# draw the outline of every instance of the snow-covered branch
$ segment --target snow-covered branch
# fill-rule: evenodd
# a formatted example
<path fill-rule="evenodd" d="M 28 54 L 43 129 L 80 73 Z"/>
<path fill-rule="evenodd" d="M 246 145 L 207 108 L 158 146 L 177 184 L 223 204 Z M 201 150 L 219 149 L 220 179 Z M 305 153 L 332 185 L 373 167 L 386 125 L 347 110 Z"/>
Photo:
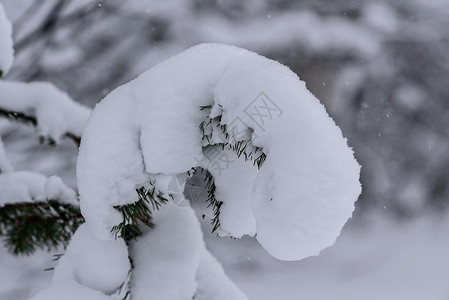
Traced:
<path fill-rule="evenodd" d="M 83 136 L 78 163 L 78 175 L 81 206 L 87 221 L 98 237 L 109 238 L 112 227 L 121 221 L 120 215 L 112 206 L 136 202 L 135 189 L 146 182 L 150 174 L 178 174 L 186 172 L 207 158 L 199 126 L 212 113 L 198 108 L 212 106 L 213 117 L 221 115 L 221 124 L 226 126 L 229 133 L 235 133 L 235 141 L 249 139 L 253 146 L 259 147 L 268 156 L 259 171 L 255 170 L 241 186 L 247 197 L 249 213 L 254 215 L 257 239 L 274 256 L 288 261 L 318 254 L 320 250 L 333 244 L 342 227 L 351 215 L 360 190 L 359 177 L 360 168 L 340 131 L 321 105 L 294 73 L 280 64 L 245 50 L 217 44 L 207 44 L 194 47 L 156 66 L 128 84 L 117 89 L 97 106 Z M 237 164 L 229 163 L 229 173 L 236 168 Z M 224 199 L 223 209 L 232 205 Z M 228 184 L 217 189 L 232 189 Z M 254 228 L 244 233 L 254 234 Z M 270 118 L 264 118 L 264 114 L 270 114 Z"/>
<path fill-rule="evenodd" d="M 74 190 L 64 185 L 59 177 L 55 176 L 47 177 L 39 173 L 22 171 L 0 174 L 0 189 L 1 193 L 0 204 L 0 234 L 10 252 L 17 255 L 30 254 L 39 249 L 55 249 L 61 244 L 67 244 L 71 236 L 84 220 L 79 210 L 77 196 Z"/>
<path fill-rule="evenodd" d="M 38 133 L 42 138 L 57 142 L 64 136 L 68 136 L 79 144 L 80 138 L 85 124 L 90 114 L 90 109 L 74 101 L 64 92 L 55 87 L 53 84 L 45 82 L 36 82 L 28 83 L 5 81 L 0 81 L 0 116 L 8 118 L 12 120 L 36 126 Z"/>
<path fill-rule="evenodd" d="M 297 260 L 314 255 L 334 243 L 342 227 L 351 216 L 361 188 L 359 181 L 360 168 L 340 131 L 323 107 L 293 72 L 281 64 L 243 49 L 220 44 L 203 44 L 191 48 L 152 68 L 133 81 L 118 88 L 97 105 L 83 133 L 77 165 L 81 210 L 86 222 L 75 235 L 65 255 L 56 269 L 51 286 L 33 299 L 58 299 L 69 293 L 76 298 L 112 299 L 106 295 L 118 290 L 129 274 L 128 254 L 132 261 L 130 293 L 135 300 L 147 299 L 149 293 L 157 299 L 246 299 L 245 295 L 228 279 L 220 265 L 205 248 L 199 221 L 182 193 L 192 168 L 207 169 L 211 203 L 215 205 L 215 225 L 220 233 L 234 236 L 255 235 L 262 246 L 274 257 L 284 260 Z M 137 216 L 127 209 L 138 202 L 136 191 L 150 184 L 164 196 L 170 195 L 149 216 L 144 209 Z M 154 228 L 144 227 L 138 240 L 129 242 L 129 254 L 122 239 L 116 239 L 115 233 L 117 226 L 141 217 L 155 224 Z M 114 275 L 108 270 L 112 261 L 120 262 Z M 103 253 L 94 267 L 79 262 L 96 260 Z"/>

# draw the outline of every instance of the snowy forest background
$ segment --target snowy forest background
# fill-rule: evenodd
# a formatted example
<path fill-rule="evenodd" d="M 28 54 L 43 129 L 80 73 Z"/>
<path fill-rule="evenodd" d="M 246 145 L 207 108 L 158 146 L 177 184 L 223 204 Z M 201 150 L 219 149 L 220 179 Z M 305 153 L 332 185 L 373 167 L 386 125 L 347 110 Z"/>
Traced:
<path fill-rule="evenodd" d="M 341 128 L 362 167 L 361 180 L 364 188 L 355 213 L 335 245 L 315 257 L 292 263 L 281 262 L 271 257 L 250 237 L 237 241 L 210 235 L 209 221 L 203 220 L 206 241 L 209 248 L 223 264 L 229 276 L 252 299 L 449 299 L 449 262 L 447 258 L 449 247 L 449 225 L 447 206 L 449 198 L 449 30 L 449 4 L 444 0 L 357 1 L 289 0 L 214 1 L 210 0 L 114 1 L 1 0 L 13 25 L 16 55 L 13 67 L 6 79 L 21 81 L 50 81 L 79 102 L 92 107 L 114 88 L 132 79 L 155 64 L 193 45 L 203 42 L 229 43 L 249 49 L 287 65 L 307 83 L 307 87 L 324 103 L 329 113 Z M 76 187 L 74 166 L 78 149 L 70 140 L 64 140 L 56 147 L 40 144 L 32 129 L 2 121 L 0 131 L 7 155 L 16 170 L 34 170 L 49 175 L 58 174 L 68 186 Z M 0 299 L 27 299 L 47 284 L 54 266 L 53 253 L 40 252 L 29 257 L 15 258 L 2 247 L 0 257 Z"/>

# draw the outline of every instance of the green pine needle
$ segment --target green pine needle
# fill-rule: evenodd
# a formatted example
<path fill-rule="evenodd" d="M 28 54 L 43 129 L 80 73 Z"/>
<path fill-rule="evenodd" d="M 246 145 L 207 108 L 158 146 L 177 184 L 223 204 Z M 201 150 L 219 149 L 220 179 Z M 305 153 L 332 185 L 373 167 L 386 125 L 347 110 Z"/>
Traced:
<path fill-rule="evenodd" d="M 205 170 L 205 176 L 204 180 L 205 182 L 208 195 L 206 201 L 208 203 L 208 207 L 212 207 L 214 216 L 211 220 L 212 228 L 212 233 L 214 233 L 220 226 L 220 210 L 223 203 L 223 202 L 217 200 L 215 196 L 215 192 L 216 188 L 213 176 L 212 175 L 209 171 Z M 201 172 L 203 172 L 203 169 L 201 169 Z"/>
<path fill-rule="evenodd" d="M 266 155 L 261 147 L 253 146 L 251 140 L 243 140 L 232 143 L 229 142 L 229 135 L 226 124 L 220 124 L 222 116 L 220 115 L 213 118 L 211 118 L 208 116 L 201 122 L 199 126 L 202 136 L 202 141 L 206 140 L 210 145 L 213 138 L 213 130 L 209 127 L 211 127 L 212 121 L 216 121 L 216 128 L 219 128 L 221 137 L 223 142 L 214 144 L 213 145 L 217 146 L 221 146 L 223 150 L 227 146 L 230 150 L 234 151 L 239 158 L 243 155 L 246 160 L 251 160 L 255 166 L 256 166 L 260 169 L 266 159 Z M 209 110 L 213 107 L 209 105 L 210 106 L 200 106 L 200 110 Z"/>
<path fill-rule="evenodd" d="M 54 250 L 61 244 L 66 246 L 71 237 L 76 230 L 84 221 L 79 208 L 70 204 L 62 203 L 55 200 L 49 200 L 47 201 L 13 203 L 4 205 L 0 209 L 0 236 L 4 236 L 4 242 L 9 252 L 15 255 L 30 255 L 39 249 Z"/>
<path fill-rule="evenodd" d="M 151 187 L 147 190 L 144 186 L 136 190 L 139 199 L 134 203 L 121 206 L 114 206 L 114 208 L 121 212 L 123 219 L 121 223 L 113 227 L 111 231 L 115 236 L 124 238 L 127 242 L 138 237 L 142 234 L 141 228 L 141 224 L 149 227 L 154 228 L 151 215 L 152 211 L 158 210 L 162 205 L 168 202 L 167 197 L 160 191 L 156 188 L 152 182 L 150 182 Z M 170 193 L 168 196 L 174 197 Z"/>

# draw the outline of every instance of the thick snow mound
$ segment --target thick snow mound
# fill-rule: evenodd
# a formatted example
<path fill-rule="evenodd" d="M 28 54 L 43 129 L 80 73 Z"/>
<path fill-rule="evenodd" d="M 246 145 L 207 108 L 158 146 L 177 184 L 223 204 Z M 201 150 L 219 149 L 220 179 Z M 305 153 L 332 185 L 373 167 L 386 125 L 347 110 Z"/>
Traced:
<path fill-rule="evenodd" d="M 230 166 L 227 168 L 224 166 L 209 167 L 209 172 L 213 175 L 216 188 L 215 194 L 215 198 L 219 201 L 223 203 L 220 209 L 220 235 L 229 235 L 236 238 L 240 238 L 244 235 L 254 236 L 256 232 L 256 223 L 251 202 L 251 198 L 254 181 L 258 173 L 258 169 L 253 164 L 250 160 L 239 159 L 235 152 L 227 148 L 223 149 L 219 146 L 215 146 L 214 151 L 218 152 L 219 157 L 223 157 L 222 161 L 229 161 Z"/>
<path fill-rule="evenodd" d="M 324 107 L 307 89 L 304 83 L 288 68 L 276 62 L 246 50 L 231 46 L 215 44 L 203 44 L 191 48 L 157 65 L 134 80 L 118 88 L 104 99 L 95 109 L 83 135 L 77 168 L 81 208 L 88 224 L 99 238 L 112 238 L 111 228 L 121 221 L 120 214 L 112 207 L 137 201 L 135 188 L 145 182 L 150 174 L 180 174 L 209 161 L 208 169 L 238 169 L 242 165 L 209 156 L 200 126 L 205 119 L 221 116 L 220 124 L 225 125 L 234 142 L 240 139 L 260 148 L 267 157 L 260 170 L 248 171 L 245 179 L 230 185 L 223 184 L 221 172 L 213 174 L 218 184 L 217 194 L 223 203 L 224 215 L 220 217 L 227 231 L 236 235 L 254 234 L 254 221 L 257 239 L 270 254 L 282 260 L 295 260 L 318 254 L 323 249 L 333 244 L 354 209 L 354 203 L 361 191 L 359 180 L 360 168 L 339 129 L 327 113 Z M 231 222 L 239 217 L 246 218 L 238 223 Z M 211 110 L 202 110 L 201 106 L 211 106 Z M 233 216 L 235 210 L 240 210 L 242 214 Z M 209 144 L 218 142 L 214 138 Z M 235 204 L 241 200 L 240 208 Z"/>
<path fill-rule="evenodd" d="M 45 289 L 30 299 L 31 300 L 58 300 L 62 299 L 67 300 L 77 300 L 81 299 L 86 300 L 114 300 L 113 298 L 104 294 L 100 292 L 89 288 L 78 283 L 74 281 L 63 281 L 57 284 L 51 284 Z"/>
<path fill-rule="evenodd" d="M 50 286 L 35 296 L 33 300 L 44 299 L 48 300 L 53 299 L 113 299 L 105 294 L 113 293 L 125 280 L 131 267 L 128 257 L 127 247 L 123 239 L 107 241 L 101 241 L 92 236 L 85 224 L 81 225 L 73 236 L 69 245 L 64 255 L 60 260 L 54 272 Z"/>
<path fill-rule="evenodd" d="M 132 244 L 130 254 L 133 259 L 133 264 L 131 292 L 134 300 L 147 300 L 149 294 L 155 299 L 173 300 L 184 299 L 220 299 L 247 300 L 246 296 L 235 286 L 225 274 L 221 266 L 205 247 L 200 224 L 193 211 L 189 206 L 180 207 L 168 202 L 158 211 L 154 212 L 154 221 L 157 226 Z"/>
<path fill-rule="evenodd" d="M 45 82 L 37 82 L 27 83 L 7 81 L 0 81 L 0 108 L 10 111 L 24 114 L 36 118 L 38 132 L 41 136 L 50 137 L 57 142 L 65 134 L 69 133 L 75 136 L 81 136 L 86 122 L 90 114 L 90 109 L 74 101 L 64 92 L 55 87 L 53 84 Z"/>
<path fill-rule="evenodd" d="M 0 199 L 0 206 L 11 203 L 27 202 L 53 200 L 57 200 L 63 203 L 78 205 L 76 193 L 73 189 L 65 185 L 58 176 L 52 176 L 47 178 L 45 175 L 39 173 L 26 171 L 19 171 L 15 172 L 5 173 L 0 174 L 0 189 L 2 197 Z"/>
<path fill-rule="evenodd" d="M 106 293 L 110 293 L 116 290 L 125 280 L 131 267 L 128 257 L 127 247 L 125 243 L 122 239 L 107 241 L 100 241 L 93 236 L 85 225 L 81 225 L 72 238 L 70 244 L 56 269 L 52 281 L 57 281 L 75 278 L 81 284 Z"/>
<path fill-rule="evenodd" d="M 14 57 L 13 41 L 12 36 L 12 27 L 5 13 L 3 6 L 0 1 L 0 73 L 5 74 L 9 71 L 12 65 Z"/>

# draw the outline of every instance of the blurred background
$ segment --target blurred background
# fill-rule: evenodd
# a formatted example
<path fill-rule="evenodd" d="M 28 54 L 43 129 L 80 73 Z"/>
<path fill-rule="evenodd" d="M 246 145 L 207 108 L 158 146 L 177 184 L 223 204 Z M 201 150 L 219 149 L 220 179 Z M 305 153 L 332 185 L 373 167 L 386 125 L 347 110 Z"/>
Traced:
<path fill-rule="evenodd" d="M 1 0 L 13 25 L 16 56 L 13 68 L 6 78 L 19 81 L 50 81 L 70 94 L 73 99 L 92 107 L 114 88 L 130 80 L 157 63 L 193 45 L 204 42 L 216 42 L 237 45 L 254 51 L 287 65 L 307 83 L 307 87 L 320 99 L 343 132 L 362 167 L 361 179 L 364 188 L 355 213 L 335 246 L 326 250 L 318 257 L 288 264 L 274 260 L 250 238 L 234 241 L 206 235 L 209 247 L 220 259 L 231 276 L 252 299 L 428 299 L 449 300 L 449 227 L 447 207 L 449 196 L 449 3 L 445 0 L 296 0 L 158 0 L 104 1 L 78 0 Z M 69 140 L 56 147 L 40 146 L 31 129 L 3 126 L 1 132 L 7 153 L 16 169 L 36 170 L 48 175 L 59 174 L 67 184 L 76 187 L 74 167 L 77 149 Z M 41 271 L 54 264 L 46 253 L 36 254 L 35 258 L 11 259 L 3 249 L 0 258 L 0 276 L 11 282 L 0 289 L 0 299 L 25 299 L 48 281 L 51 273 Z"/>

